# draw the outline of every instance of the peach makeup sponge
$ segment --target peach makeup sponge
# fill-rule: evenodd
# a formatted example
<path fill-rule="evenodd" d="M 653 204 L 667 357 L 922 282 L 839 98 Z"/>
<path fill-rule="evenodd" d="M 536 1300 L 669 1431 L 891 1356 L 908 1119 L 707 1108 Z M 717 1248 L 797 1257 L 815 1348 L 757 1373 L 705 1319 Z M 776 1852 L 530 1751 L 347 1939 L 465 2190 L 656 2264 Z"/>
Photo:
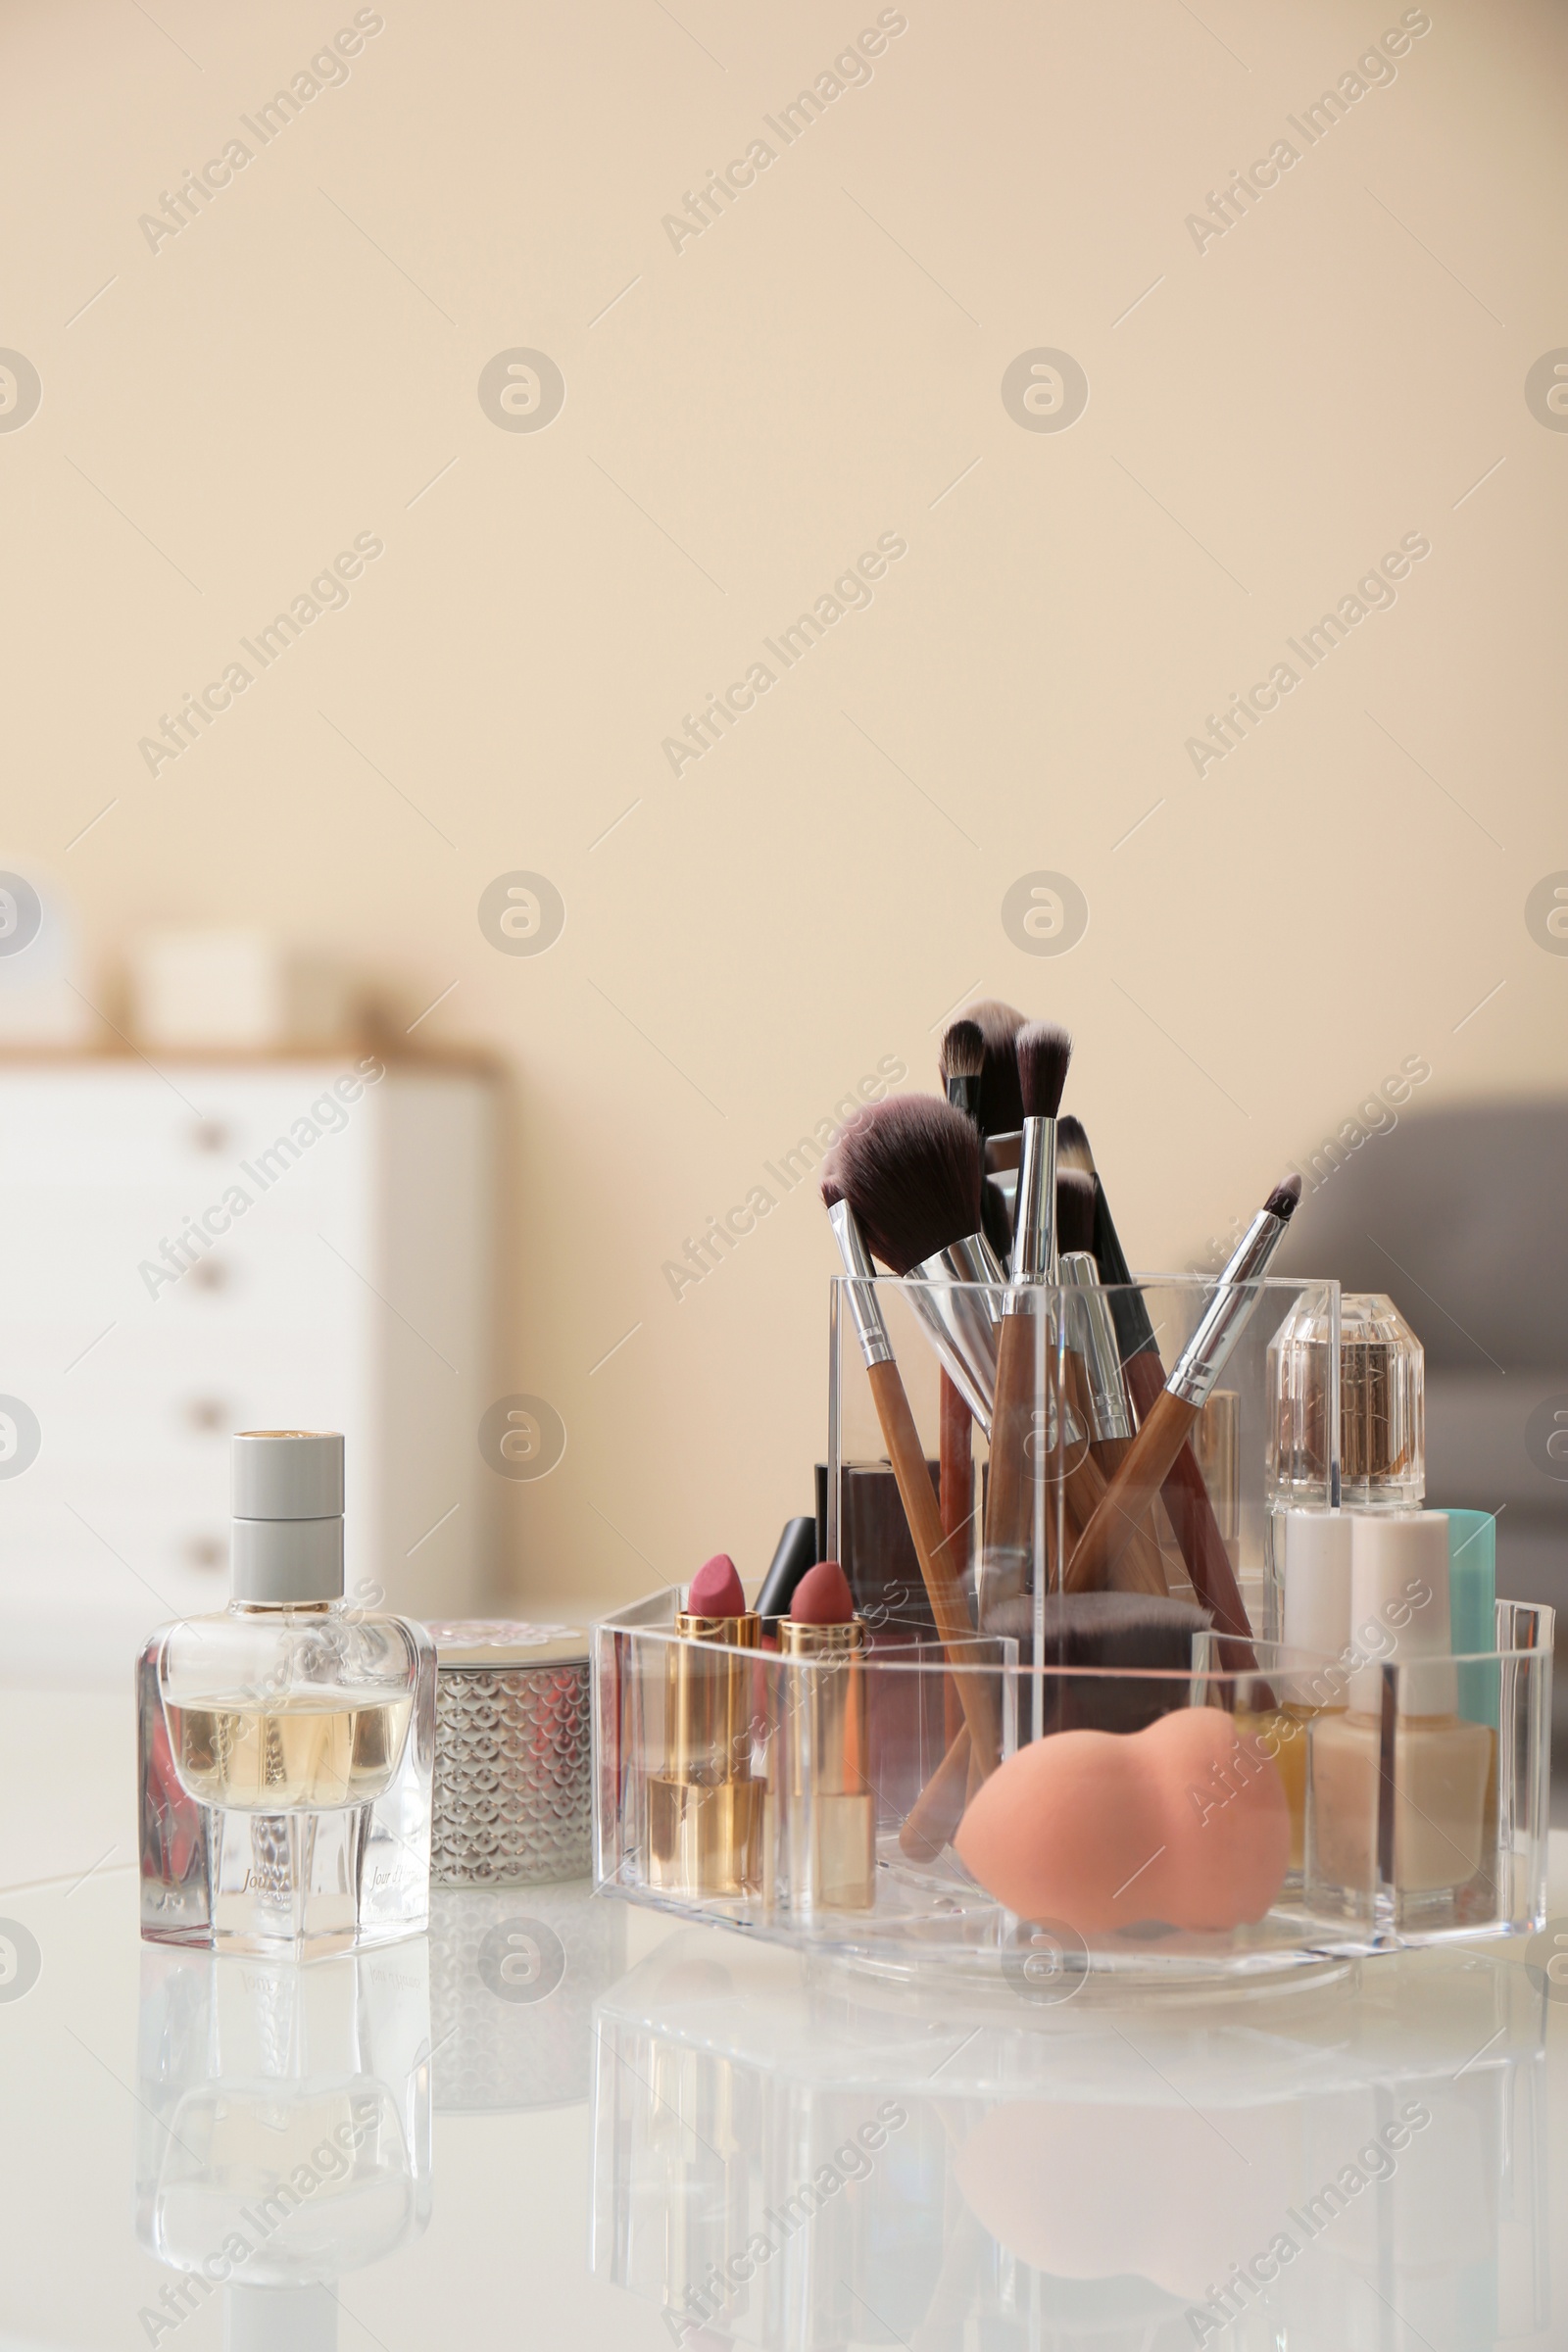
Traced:
<path fill-rule="evenodd" d="M 1086 1936 L 1154 1919 L 1190 1931 L 1221 1931 L 1261 1919 L 1280 1888 L 1289 1862 L 1289 1814 L 1280 1775 L 1265 1746 L 1252 1735 L 1238 1738 L 1232 1717 L 1217 1708 L 1188 1707 L 1168 1713 L 1135 1735 L 1067 1731 L 1036 1740 L 1007 1759 L 977 1792 L 954 1841 L 959 1857 L 982 1886 L 1024 1919 L 1064 1921 Z"/>
<path fill-rule="evenodd" d="M 1230 2268 L 1269 2245 L 1300 2188 L 1298 2180 L 1300 2110 L 1285 2102 L 1226 2107 L 1218 2125 L 1174 2089 L 1161 2103 L 1004 2101 L 987 2112 L 957 2153 L 955 2171 L 964 2201 L 989 2234 L 1019 2262 L 1062 2279 L 1146 2278 L 1185 2304 L 1202 2306 Z M 1350 2151 L 1355 2125 L 1335 2117 Z M 1171 2328 L 1159 2337 L 1171 2347 L 1189 2339 Z M 1217 2352 L 1228 2332 L 1218 2327 L 1205 2340 Z M 1231 2157 L 1215 2138 L 1221 2129 L 1235 2155 Z M 1124 2061 L 1131 2048 L 1110 2043 Z"/>

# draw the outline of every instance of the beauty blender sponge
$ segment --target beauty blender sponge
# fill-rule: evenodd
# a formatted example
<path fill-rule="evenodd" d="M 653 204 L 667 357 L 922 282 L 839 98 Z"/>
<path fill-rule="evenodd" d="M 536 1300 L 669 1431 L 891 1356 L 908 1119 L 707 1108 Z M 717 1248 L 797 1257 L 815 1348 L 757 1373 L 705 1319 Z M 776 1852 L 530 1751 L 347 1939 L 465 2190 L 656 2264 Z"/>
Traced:
<path fill-rule="evenodd" d="M 1217 2126 L 1187 2095 L 1208 2104 L 1201 2085 L 1189 2075 L 1186 2086 L 1145 2106 L 1114 2097 L 1098 2102 L 1004 2101 L 987 2112 L 958 2151 L 954 2171 L 965 2202 L 993 2239 L 1020 2262 L 1059 2279 L 1146 2278 L 1186 2305 L 1202 2305 L 1229 2268 L 1269 2245 L 1300 2188 L 1301 2111 L 1288 2103 L 1227 2105 Z M 1104 2031 L 1115 2057 L 1131 2062 L 1133 2053 Z M 1349 2150 L 1355 2124 L 1335 2114 Z M 1158 2337 L 1171 2347 L 1185 2339 L 1173 2328 Z M 1189 2064 L 1196 2072 L 1200 2037 L 1194 2034 Z M 1235 2152 L 1229 2158 L 1214 2138 L 1217 2129 Z M 1226 2340 L 1222 2329 L 1207 2339 L 1213 2352 Z M 1223 2166 L 1223 2193 L 1216 2193 L 1216 2166 Z"/>
<path fill-rule="evenodd" d="M 796 1623 L 824 1626 L 849 1622 L 855 1614 L 853 1594 L 839 1562 L 827 1560 L 814 1565 L 797 1587 L 790 1603 L 789 1615 Z"/>
<path fill-rule="evenodd" d="M 746 1605 L 741 1580 L 729 1555 L 717 1554 L 707 1561 L 690 1583 L 686 1606 L 688 1615 L 715 1618 L 731 1618 L 746 1614 Z"/>
<path fill-rule="evenodd" d="M 1190 1707 L 1172 1711 L 1134 1735 L 1074 1730 L 1040 1739 L 1008 1758 L 974 1795 L 954 1841 L 959 1857 L 981 1886 L 1024 1919 L 1064 1921 L 1086 1936 L 1153 1919 L 1193 1931 L 1222 1931 L 1262 1918 L 1283 1883 L 1289 1859 L 1290 1817 L 1278 1769 L 1254 1737 L 1238 1737 L 1232 1717 L 1218 1708 Z"/>

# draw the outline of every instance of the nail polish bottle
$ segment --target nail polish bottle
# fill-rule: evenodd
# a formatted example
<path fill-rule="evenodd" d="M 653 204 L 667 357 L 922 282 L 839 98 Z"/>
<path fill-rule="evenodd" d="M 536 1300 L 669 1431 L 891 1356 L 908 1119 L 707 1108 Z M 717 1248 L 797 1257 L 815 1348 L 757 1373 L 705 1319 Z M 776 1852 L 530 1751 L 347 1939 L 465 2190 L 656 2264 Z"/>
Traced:
<path fill-rule="evenodd" d="M 1306 1872 L 1308 1901 L 1372 1914 L 1405 1930 L 1453 1922 L 1459 1890 L 1490 1868 L 1495 1735 L 1489 1725 L 1461 1719 L 1450 1630 L 1448 1519 L 1444 1512 L 1352 1513 L 1349 1675 L 1346 1709 L 1318 1715 L 1310 1727 Z"/>
<path fill-rule="evenodd" d="M 1344 1712 L 1348 1702 L 1348 1678 L 1343 1669 L 1306 1661 L 1340 1661 L 1350 1640 L 1352 1519 L 1345 1512 L 1292 1508 L 1280 1514 L 1276 1534 L 1283 1560 L 1282 1642 L 1287 1651 L 1301 1653 L 1301 1664 L 1275 1677 L 1279 1704 L 1271 1719 L 1250 1718 L 1250 1728 L 1279 1741 L 1274 1759 L 1285 1789 L 1291 1822 L 1290 1870 L 1299 1875 L 1304 1863 L 1308 1729 L 1325 1712 Z"/>
<path fill-rule="evenodd" d="M 142 1936 L 146 1940 L 302 1960 L 421 1933 L 427 1924 L 436 1670 L 434 1648 L 422 1626 L 346 1606 L 343 1595 L 343 1438 L 335 1433 L 245 1432 L 233 1438 L 232 1598 L 225 1611 L 170 1624 L 150 1637 L 137 1665 Z"/>

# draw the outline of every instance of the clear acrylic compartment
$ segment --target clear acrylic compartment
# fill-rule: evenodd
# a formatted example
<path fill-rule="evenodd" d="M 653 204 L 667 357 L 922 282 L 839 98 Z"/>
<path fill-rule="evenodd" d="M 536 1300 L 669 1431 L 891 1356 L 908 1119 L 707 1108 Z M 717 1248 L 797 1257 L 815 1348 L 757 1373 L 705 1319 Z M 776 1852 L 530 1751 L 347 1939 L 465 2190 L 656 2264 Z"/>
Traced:
<path fill-rule="evenodd" d="M 980 1628 L 1021 1640 L 1026 1658 L 1038 1649 L 1043 1630 L 1019 1604 L 1058 1589 L 1078 1533 L 1216 1295 L 1211 1280 L 1172 1275 L 1091 1289 L 1050 1285 L 1008 1294 L 986 1286 L 880 1280 L 859 1288 L 873 1293 L 939 1504 L 945 1557 Z M 1112 1575 L 1112 1582 L 1145 1583 L 1136 1561 L 1154 1555 L 1166 1591 L 1207 1608 L 1218 1631 L 1280 1635 L 1270 1616 L 1273 1487 L 1269 1468 L 1278 1410 L 1270 1352 L 1278 1335 L 1309 1308 L 1327 1335 L 1331 1407 L 1322 1444 L 1325 1502 L 1338 1476 L 1338 1284 L 1271 1278 L 1250 1286 L 1252 1307 L 1191 1434 Z M 873 1387 L 858 1347 L 848 1279 L 832 1284 L 827 1540 L 879 1635 L 934 1624 L 895 1484 L 882 1423 L 885 1391 Z"/>
<path fill-rule="evenodd" d="M 599 1889 L 915 1981 L 931 1973 L 1015 1996 L 1021 1983 L 1061 1975 L 1112 1988 L 1253 1978 L 1450 1937 L 1529 1933 L 1544 1919 L 1552 1611 L 1498 1603 L 1498 1650 L 1461 1661 L 1497 1723 L 1409 1724 L 1398 1707 L 1403 1677 L 1447 1663 L 1379 1669 L 1394 1728 L 1350 1714 L 1343 1699 L 1365 1666 L 1253 1641 L 1242 1669 L 1233 1639 L 1197 1635 L 1190 1669 L 1138 1672 L 1020 1662 L 1016 1642 L 976 1636 L 948 1654 L 931 1635 L 882 1640 L 845 1664 L 684 1639 L 675 1628 L 681 1594 L 669 1588 L 600 1623 L 594 1633 L 596 1881 Z M 971 1876 L 953 1843 L 985 1783 L 952 1782 L 954 1736 L 975 1704 L 995 1730 L 998 1767 L 1017 1778 L 1027 1750 L 1090 1729 L 1108 1741 L 1071 1801 L 1070 1842 L 1080 1853 L 1113 1852 L 1127 1814 L 1126 1747 L 1165 1718 L 1187 1715 L 1176 1767 L 1145 1746 L 1139 1758 L 1164 1836 L 1112 1894 L 1109 1868 L 1082 1893 L 1015 1906 Z M 1053 1854 L 1062 1845 L 1063 1809 L 1015 1787 L 1010 1800 L 1020 1847 Z M 725 1737 L 694 1747 L 688 1694 L 693 1677 L 709 1677 L 708 1715 Z M 863 1874 L 854 1868 L 857 1825 L 868 1829 Z M 1432 1860 L 1446 1838 L 1452 1866 Z"/>

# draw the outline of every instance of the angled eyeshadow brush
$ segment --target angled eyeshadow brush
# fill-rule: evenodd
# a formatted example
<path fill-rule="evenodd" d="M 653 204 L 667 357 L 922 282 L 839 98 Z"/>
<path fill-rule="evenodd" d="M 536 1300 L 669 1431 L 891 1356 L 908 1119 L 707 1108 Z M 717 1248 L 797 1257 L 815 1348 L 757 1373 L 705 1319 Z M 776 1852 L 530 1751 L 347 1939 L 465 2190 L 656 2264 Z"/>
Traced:
<path fill-rule="evenodd" d="M 1208 1305 L 1169 1378 L 1143 1418 L 1138 1434 L 1067 1563 L 1065 1584 L 1069 1592 L 1103 1586 L 1195 1429 L 1198 1417 L 1260 1298 L 1262 1281 L 1299 1198 L 1300 1178 L 1294 1175 L 1272 1191 L 1221 1275 Z"/>
<path fill-rule="evenodd" d="M 1059 1122 L 1058 1153 L 1064 1165 L 1079 1169 L 1093 1180 L 1095 1188 L 1094 1250 L 1118 1333 L 1126 1390 L 1136 1418 L 1142 1422 L 1163 1392 L 1165 1373 L 1144 1295 L 1136 1287 L 1084 1127 L 1070 1115 Z M 1251 1631 L 1197 1456 L 1189 1444 L 1180 1449 L 1162 1487 L 1161 1496 L 1198 1600 L 1210 1611 L 1217 1631 L 1246 1639 Z M 1239 1656 L 1226 1658 L 1229 1664 L 1245 1663 Z"/>

